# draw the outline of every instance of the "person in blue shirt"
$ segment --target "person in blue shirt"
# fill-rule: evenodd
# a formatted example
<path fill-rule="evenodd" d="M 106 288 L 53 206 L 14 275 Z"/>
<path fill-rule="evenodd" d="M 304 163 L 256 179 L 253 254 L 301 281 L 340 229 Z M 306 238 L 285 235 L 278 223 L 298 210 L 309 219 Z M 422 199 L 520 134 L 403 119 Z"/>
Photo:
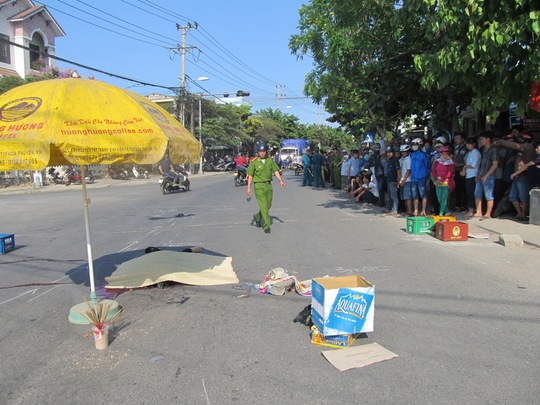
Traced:
<path fill-rule="evenodd" d="M 314 154 L 311 159 L 312 165 L 313 167 L 314 185 L 315 188 L 325 188 L 324 182 L 322 176 L 323 162 L 323 158 L 319 151 L 318 147 L 314 150 Z"/>
<path fill-rule="evenodd" d="M 426 190 L 426 180 L 430 173 L 430 160 L 428 156 L 421 148 L 423 141 L 421 138 L 416 138 L 411 141 L 411 147 L 412 151 L 411 155 L 411 187 L 414 210 L 413 215 L 418 217 L 419 211 L 419 206 L 420 198 L 422 201 L 422 210 L 420 215 L 426 216 L 427 197 Z"/>
<path fill-rule="evenodd" d="M 311 186 L 313 177 L 312 178 L 311 161 L 311 150 L 308 149 L 303 155 L 302 158 L 304 169 L 303 179 L 302 183 L 302 187 L 306 186 Z"/>
<path fill-rule="evenodd" d="M 349 159 L 349 163 L 347 176 L 347 180 L 348 184 L 353 180 L 360 171 L 362 169 L 359 167 L 360 161 L 359 154 L 359 150 L 351 150 L 351 158 Z"/>

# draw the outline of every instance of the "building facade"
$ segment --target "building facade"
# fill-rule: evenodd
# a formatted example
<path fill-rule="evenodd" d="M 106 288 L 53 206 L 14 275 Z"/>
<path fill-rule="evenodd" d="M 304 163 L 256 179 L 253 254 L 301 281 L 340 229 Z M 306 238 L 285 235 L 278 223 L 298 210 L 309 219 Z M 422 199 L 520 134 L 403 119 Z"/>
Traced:
<path fill-rule="evenodd" d="M 39 75 L 39 70 L 45 67 L 55 67 L 55 61 L 46 55 L 55 55 L 55 38 L 65 36 L 65 33 L 43 4 L 36 6 L 31 0 L 0 0 L 0 76 L 26 77 Z"/>

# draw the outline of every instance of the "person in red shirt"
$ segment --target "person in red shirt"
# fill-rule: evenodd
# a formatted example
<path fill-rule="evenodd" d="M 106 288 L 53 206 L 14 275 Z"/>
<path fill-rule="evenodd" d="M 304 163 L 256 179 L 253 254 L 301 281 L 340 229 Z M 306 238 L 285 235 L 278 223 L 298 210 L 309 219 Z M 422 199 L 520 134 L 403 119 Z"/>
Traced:
<path fill-rule="evenodd" d="M 439 215 L 451 215 L 448 209 L 447 211 L 448 194 L 454 190 L 455 186 L 454 178 L 455 166 L 454 162 L 449 155 L 449 147 L 443 146 L 439 148 L 440 157 L 433 162 L 433 166 L 431 172 L 434 184 L 436 187 L 436 193 L 440 206 L 440 210 Z"/>
<path fill-rule="evenodd" d="M 236 166 L 237 168 L 241 166 L 246 167 L 250 164 L 249 163 L 242 153 L 239 153 L 237 158 L 235 158 L 235 159 Z"/>

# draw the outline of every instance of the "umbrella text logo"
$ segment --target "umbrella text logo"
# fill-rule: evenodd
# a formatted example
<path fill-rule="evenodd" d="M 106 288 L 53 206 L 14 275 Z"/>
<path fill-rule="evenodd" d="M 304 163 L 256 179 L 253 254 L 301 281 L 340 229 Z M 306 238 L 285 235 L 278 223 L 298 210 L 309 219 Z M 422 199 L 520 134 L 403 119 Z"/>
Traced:
<path fill-rule="evenodd" d="M 41 99 L 37 97 L 27 97 L 25 98 L 17 99 L 9 102 L 0 107 L 0 120 L 7 122 L 12 122 L 21 120 L 28 117 L 38 110 L 42 103 Z"/>

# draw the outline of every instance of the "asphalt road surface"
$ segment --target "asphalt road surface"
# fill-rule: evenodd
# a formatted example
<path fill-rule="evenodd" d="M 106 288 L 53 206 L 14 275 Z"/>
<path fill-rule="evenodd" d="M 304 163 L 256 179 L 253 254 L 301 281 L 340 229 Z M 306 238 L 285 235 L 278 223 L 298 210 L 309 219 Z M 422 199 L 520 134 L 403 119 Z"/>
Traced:
<path fill-rule="evenodd" d="M 212 287 L 177 285 L 166 289 L 149 288 L 124 292 L 115 298 L 126 310 L 114 325 L 110 348 L 97 352 L 87 326 L 68 323 L 69 309 L 89 293 L 81 188 L 70 187 L 61 192 L 0 196 L 0 233 L 15 233 L 17 249 L 0 257 L 0 403 L 5 404 L 326 404 L 337 403 L 360 404 L 537 404 L 540 396 L 540 332 L 538 250 L 530 247 L 507 249 L 489 240 L 472 239 L 467 242 L 442 242 L 430 236 L 405 234 L 405 220 L 381 216 L 379 210 L 346 202 L 334 189 L 315 190 L 300 187 L 300 178 L 287 171 L 285 191 L 275 183 L 271 235 L 249 224 L 258 205 L 245 199 L 245 187 L 234 187 L 231 174 L 192 178 L 192 191 L 163 196 L 156 183 L 90 189 L 90 218 L 97 285 L 123 262 L 143 254 L 147 246 L 176 250 L 199 245 L 207 253 L 231 256 L 241 284 Z M 337 350 L 310 344 L 308 327 L 292 321 L 311 300 L 292 292 L 278 297 L 242 289 L 245 283 L 260 283 L 268 271 L 281 266 L 302 280 L 315 277 L 359 274 L 376 285 L 375 331 L 354 342 L 359 345 L 376 342 L 400 357 L 340 373 L 320 353 L 326 350 Z"/>

